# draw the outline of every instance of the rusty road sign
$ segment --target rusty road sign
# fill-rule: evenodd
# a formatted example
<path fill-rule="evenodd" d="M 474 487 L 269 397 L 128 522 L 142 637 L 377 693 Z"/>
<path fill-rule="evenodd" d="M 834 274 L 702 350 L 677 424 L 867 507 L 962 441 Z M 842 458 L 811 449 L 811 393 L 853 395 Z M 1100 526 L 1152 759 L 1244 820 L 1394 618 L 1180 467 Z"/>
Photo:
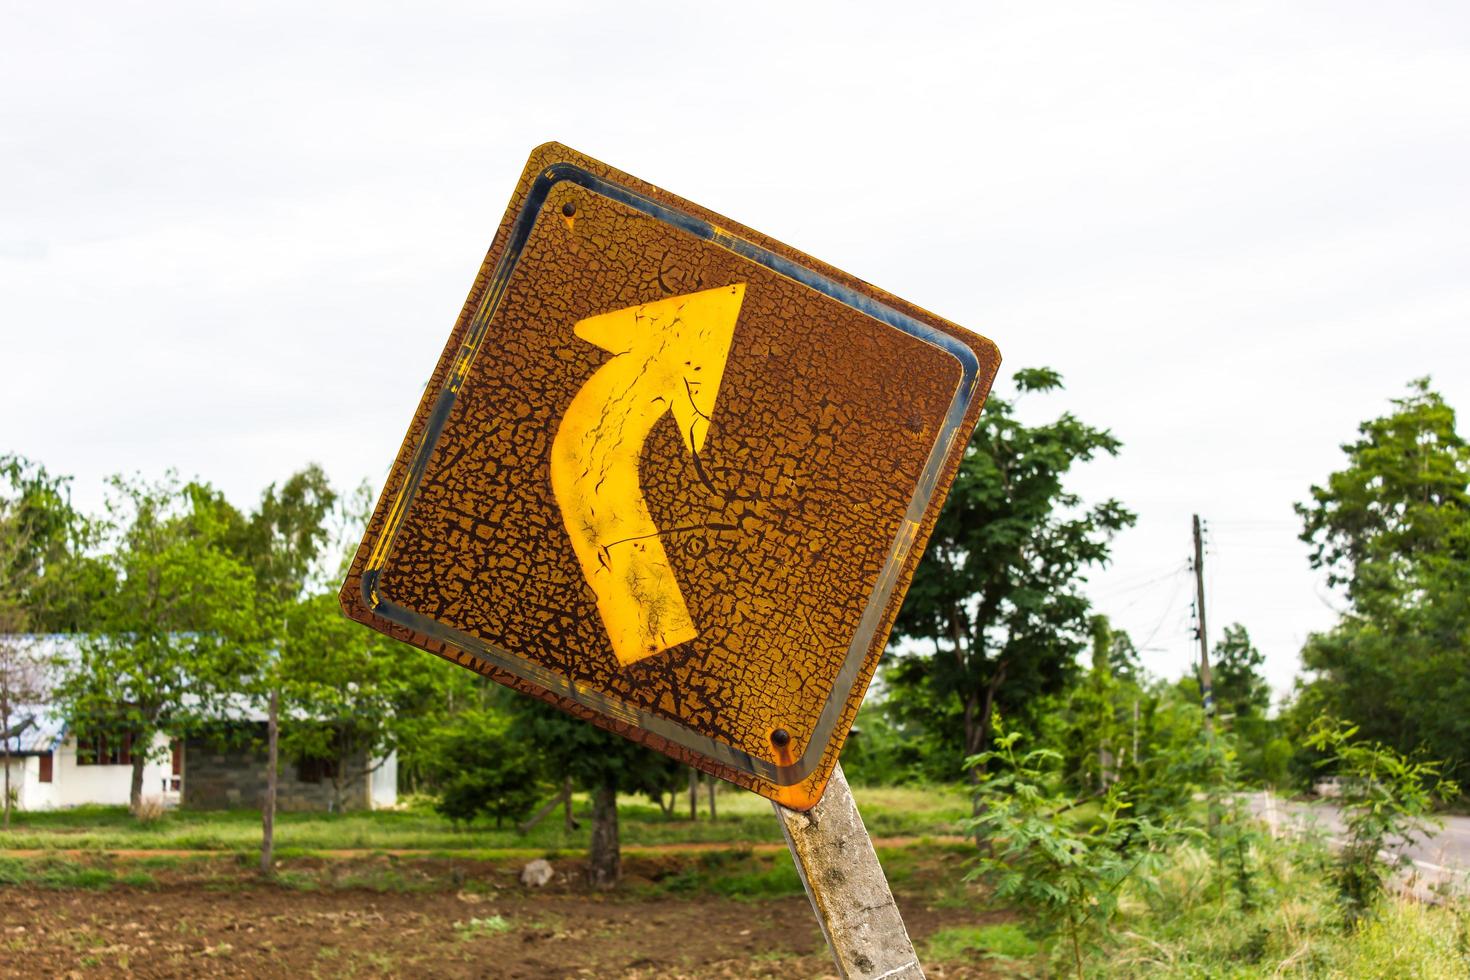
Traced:
<path fill-rule="evenodd" d="M 799 810 L 817 802 L 870 681 L 900 603 L 999 363 L 995 345 L 836 269 L 560 145 L 535 149 L 408 431 L 341 594 L 350 617 Z"/>

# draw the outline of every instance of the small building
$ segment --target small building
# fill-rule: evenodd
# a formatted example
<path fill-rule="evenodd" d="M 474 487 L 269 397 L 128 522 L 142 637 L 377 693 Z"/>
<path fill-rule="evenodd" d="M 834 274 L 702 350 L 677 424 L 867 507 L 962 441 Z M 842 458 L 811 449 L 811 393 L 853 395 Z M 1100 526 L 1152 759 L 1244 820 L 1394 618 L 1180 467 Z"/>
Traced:
<path fill-rule="evenodd" d="M 46 706 L 26 705 L 12 709 L 10 727 L 4 739 L 10 751 L 10 783 L 14 807 L 23 810 L 43 810 L 91 804 L 126 805 L 130 802 L 134 747 L 131 739 L 90 738 L 81 744 Z M 150 759 L 144 765 L 143 796 L 159 798 L 166 805 L 178 804 L 182 759 L 179 747 L 160 734 L 154 741 Z"/>
<path fill-rule="evenodd" d="M 20 706 L 13 710 L 10 729 L 3 741 L 9 746 L 11 799 L 16 810 L 46 810 L 84 805 L 127 805 L 130 801 L 134 748 L 131 738 L 90 738 L 81 743 L 45 706 Z M 159 799 L 165 805 L 207 810 L 260 807 L 266 786 L 266 722 L 245 717 L 227 723 L 231 737 L 226 740 L 193 736 L 172 743 L 163 735 L 156 736 L 143 773 L 143 797 Z M 390 808 L 396 805 L 397 756 L 393 753 L 369 762 L 362 754 L 335 759 L 280 759 L 277 793 L 279 810 L 328 811 Z"/>
<path fill-rule="evenodd" d="M 224 737 L 190 736 L 183 741 L 184 774 L 182 804 L 187 809 L 208 810 L 260 807 L 265 797 L 267 771 L 267 724 L 263 715 L 251 711 L 229 721 Z M 390 808 L 397 804 L 397 753 L 371 760 L 361 753 L 346 752 L 335 758 L 292 758 L 280 755 L 277 782 L 277 808 L 283 811 L 339 811 Z"/>
<path fill-rule="evenodd" d="M 17 810 L 43 810 L 85 805 L 129 805 L 135 746 L 130 735 L 78 738 L 51 704 L 12 705 L 8 728 L 0 733 L 0 745 L 9 745 L 11 794 Z M 157 798 L 164 805 L 203 809 L 258 808 L 263 801 L 266 781 L 266 716 L 241 695 L 216 725 L 217 738 L 194 736 L 172 742 L 162 734 L 155 735 L 143 769 L 143 798 Z M 337 759 L 297 759 L 281 756 L 276 800 L 281 810 L 353 810 L 388 808 L 397 804 L 397 753 L 369 761 L 349 753 Z M 25 642 L 46 674 L 53 674 L 76 656 L 74 638 L 67 636 L 26 637 Z M 47 692 L 52 686 L 45 677 L 35 687 Z"/>

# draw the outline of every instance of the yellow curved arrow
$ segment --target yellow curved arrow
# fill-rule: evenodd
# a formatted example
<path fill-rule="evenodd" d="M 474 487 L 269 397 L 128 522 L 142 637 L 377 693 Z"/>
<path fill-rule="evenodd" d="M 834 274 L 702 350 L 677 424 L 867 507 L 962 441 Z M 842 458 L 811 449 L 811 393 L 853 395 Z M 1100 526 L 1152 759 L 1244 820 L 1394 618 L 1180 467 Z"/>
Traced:
<path fill-rule="evenodd" d="M 639 484 L 639 465 L 645 441 L 658 419 L 671 412 L 687 449 L 697 457 L 704 445 L 746 285 L 737 284 L 669 298 L 584 319 L 574 324 L 575 335 L 614 354 L 575 394 L 556 432 L 551 451 L 551 483 L 567 529 L 619 662 L 626 665 L 690 640 L 698 635 L 646 504 Z"/>

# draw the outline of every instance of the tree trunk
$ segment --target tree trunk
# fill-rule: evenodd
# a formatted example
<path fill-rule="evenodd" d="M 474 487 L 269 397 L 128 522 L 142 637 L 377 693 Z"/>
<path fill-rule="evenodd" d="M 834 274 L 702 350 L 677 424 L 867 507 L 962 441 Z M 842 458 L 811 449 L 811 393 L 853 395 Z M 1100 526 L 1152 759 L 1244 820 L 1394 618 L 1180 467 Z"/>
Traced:
<path fill-rule="evenodd" d="M 567 831 L 576 831 L 579 826 L 574 816 L 573 803 L 573 784 L 570 777 L 565 777 L 563 785 L 564 815 L 564 826 Z"/>
<path fill-rule="evenodd" d="M 976 754 L 986 751 L 990 743 L 990 735 L 995 702 L 998 692 L 1004 681 L 1007 671 L 1008 664 L 1003 658 L 997 665 L 995 673 L 986 689 L 983 704 L 978 716 L 975 720 L 974 741 L 971 751 Z"/>
<path fill-rule="evenodd" d="M 151 738 L 139 738 L 145 748 L 139 749 L 134 747 L 131 753 L 131 764 L 132 768 L 130 792 L 130 808 L 134 815 L 141 813 L 144 768 L 147 754 L 146 746 Z"/>
<path fill-rule="evenodd" d="M 9 832 L 11 817 L 11 793 L 10 770 L 11 754 L 9 750 L 11 715 L 7 665 L 0 664 L 0 698 L 0 738 L 3 742 L 4 789 L 3 804 L 3 830 Z"/>
<path fill-rule="evenodd" d="M 977 716 L 978 706 L 976 696 L 972 693 L 964 697 L 963 704 L 963 735 L 964 753 L 967 760 L 978 751 L 974 748 L 980 741 L 977 726 Z M 969 766 L 966 773 L 968 780 L 973 784 L 977 783 L 984 766 Z"/>
<path fill-rule="evenodd" d="M 267 777 L 265 797 L 262 806 L 262 841 L 260 870 L 263 875 L 271 876 L 273 868 L 273 836 L 278 780 L 278 692 L 274 687 L 270 692 L 268 720 Z"/>
<path fill-rule="evenodd" d="M 617 784 L 605 782 L 596 789 L 594 797 L 593 823 L 590 846 L 588 876 L 589 883 L 593 888 L 608 889 L 615 887 L 620 877 L 620 849 L 617 804 Z"/>
<path fill-rule="evenodd" d="M 697 820 L 698 782 L 698 771 L 690 766 L 688 775 L 689 795 L 689 819 L 693 821 Z"/>
<path fill-rule="evenodd" d="M 9 747 L 10 736 L 11 714 L 9 679 L 9 663 L 0 662 L 0 742 L 3 742 L 4 789 L 3 806 L 3 829 L 8 832 L 10 826 L 11 808 L 10 762 L 11 758 Z M 0 648 L 0 655 L 8 659 L 9 648 Z"/>
<path fill-rule="evenodd" d="M 707 777 L 710 821 L 717 820 L 716 799 L 716 781 L 712 775 Z"/>
<path fill-rule="evenodd" d="M 991 681 L 987 686 L 981 712 L 973 711 L 973 698 L 967 700 L 965 717 L 966 723 L 965 737 L 967 750 L 970 755 L 979 754 L 987 750 L 990 743 L 991 727 L 994 703 L 998 691 L 1004 679 L 1007 667 L 1006 661 L 1001 660 Z M 970 782 L 977 785 L 985 769 L 983 765 L 970 768 L 967 774 Z M 979 818 L 983 809 L 978 793 L 972 800 L 972 815 Z M 983 842 L 977 837 L 977 845 L 983 846 Z"/>

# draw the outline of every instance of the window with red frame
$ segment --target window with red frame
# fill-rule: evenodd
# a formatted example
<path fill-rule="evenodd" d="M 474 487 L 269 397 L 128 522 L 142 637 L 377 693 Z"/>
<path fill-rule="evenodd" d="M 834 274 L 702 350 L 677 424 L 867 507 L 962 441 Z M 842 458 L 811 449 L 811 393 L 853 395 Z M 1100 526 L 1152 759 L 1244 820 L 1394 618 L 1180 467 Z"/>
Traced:
<path fill-rule="evenodd" d="M 100 735 L 78 740 L 77 765 L 131 765 L 133 761 L 132 752 L 132 734 Z"/>

